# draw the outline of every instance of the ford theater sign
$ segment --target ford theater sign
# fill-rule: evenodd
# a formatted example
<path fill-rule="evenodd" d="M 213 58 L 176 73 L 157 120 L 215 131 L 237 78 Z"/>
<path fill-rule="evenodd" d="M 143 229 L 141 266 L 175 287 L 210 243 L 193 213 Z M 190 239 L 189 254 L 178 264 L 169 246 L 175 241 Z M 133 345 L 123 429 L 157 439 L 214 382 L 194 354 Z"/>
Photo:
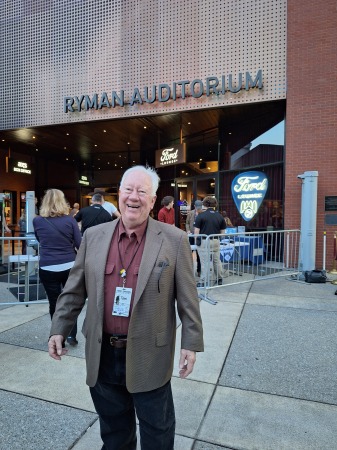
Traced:
<path fill-rule="evenodd" d="M 161 168 L 166 166 L 171 165 L 181 164 L 186 162 L 186 144 L 184 143 L 162 149 L 156 151 L 156 161 L 155 168 Z"/>
<path fill-rule="evenodd" d="M 247 222 L 253 219 L 253 218 L 257 213 L 260 206 L 264 198 L 268 188 L 268 179 L 263 172 L 253 171 L 239 174 L 234 179 L 232 183 L 232 195 L 235 202 L 236 206 L 242 217 Z"/>

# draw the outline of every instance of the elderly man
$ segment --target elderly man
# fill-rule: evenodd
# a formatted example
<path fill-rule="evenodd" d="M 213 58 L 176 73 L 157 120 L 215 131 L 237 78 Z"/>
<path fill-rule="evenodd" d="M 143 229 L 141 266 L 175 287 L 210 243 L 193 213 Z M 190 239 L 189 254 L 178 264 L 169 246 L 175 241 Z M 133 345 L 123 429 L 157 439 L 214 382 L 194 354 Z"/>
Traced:
<path fill-rule="evenodd" d="M 155 221 L 149 215 L 155 203 L 159 179 L 154 170 L 139 165 L 127 170 L 122 177 L 119 194 L 120 219 L 88 229 L 84 235 L 76 261 L 60 299 L 53 319 L 49 344 L 49 355 L 55 359 L 60 359 L 67 351 L 61 346 L 88 297 L 87 312 L 82 331 L 86 339 L 87 380 L 95 407 L 99 416 L 104 450 L 136 449 L 136 431 L 135 410 L 139 421 L 142 450 L 172 450 L 174 446 L 175 418 L 170 379 L 172 375 L 175 344 L 176 324 L 175 303 L 182 326 L 179 376 L 184 379 L 192 372 L 196 357 L 196 352 L 203 351 L 202 327 L 197 294 L 193 274 L 191 253 L 186 233 L 175 227 Z"/>

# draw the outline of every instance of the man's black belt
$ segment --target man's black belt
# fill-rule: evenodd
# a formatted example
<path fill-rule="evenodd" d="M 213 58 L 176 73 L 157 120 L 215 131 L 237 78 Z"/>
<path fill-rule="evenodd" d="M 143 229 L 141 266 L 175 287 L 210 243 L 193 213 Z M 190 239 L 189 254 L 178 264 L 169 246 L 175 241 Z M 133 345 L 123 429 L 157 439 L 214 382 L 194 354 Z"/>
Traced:
<path fill-rule="evenodd" d="M 110 335 L 110 334 L 103 333 L 103 340 L 109 344 L 111 346 L 117 348 L 126 348 L 127 346 L 127 335 L 122 335 L 114 334 Z"/>

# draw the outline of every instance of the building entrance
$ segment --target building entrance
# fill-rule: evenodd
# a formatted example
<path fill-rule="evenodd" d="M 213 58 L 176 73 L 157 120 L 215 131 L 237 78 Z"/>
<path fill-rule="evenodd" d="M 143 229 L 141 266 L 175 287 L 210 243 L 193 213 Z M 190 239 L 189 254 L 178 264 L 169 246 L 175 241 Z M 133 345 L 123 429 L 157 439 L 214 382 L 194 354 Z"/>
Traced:
<path fill-rule="evenodd" d="M 204 175 L 187 178 L 183 178 L 175 179 L 174 193 L 176 216 L 176 223 L 179 228 L 185 230 L 185 225 L 187 213 L 194 208 L 194 204 L 195 200 L 203 200 L 206 196 L 211 195 L 211 196 L 216 195 L 217 178 L 217 174 L 214 173 L 209 175 Z"/>

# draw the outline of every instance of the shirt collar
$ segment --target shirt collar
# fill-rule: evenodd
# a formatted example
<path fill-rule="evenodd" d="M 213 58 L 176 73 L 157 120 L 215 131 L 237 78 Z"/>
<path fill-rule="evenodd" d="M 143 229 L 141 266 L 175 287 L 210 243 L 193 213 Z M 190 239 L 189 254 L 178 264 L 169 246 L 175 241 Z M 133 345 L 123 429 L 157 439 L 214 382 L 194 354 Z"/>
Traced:
<path fill-rule="evenodd" d="M 147 219 L 138 227 L 136 231 L 132 232 L 130 236 L 136 236 L 137 242 L 140 242 L 146 230 L 148 223 L 148 219 Z M 118 241 L 119 241 L 125 236 L 123 235 L 128 236 L 127 235 L 122 219 L 119 220 L 118 233 Z"/>

